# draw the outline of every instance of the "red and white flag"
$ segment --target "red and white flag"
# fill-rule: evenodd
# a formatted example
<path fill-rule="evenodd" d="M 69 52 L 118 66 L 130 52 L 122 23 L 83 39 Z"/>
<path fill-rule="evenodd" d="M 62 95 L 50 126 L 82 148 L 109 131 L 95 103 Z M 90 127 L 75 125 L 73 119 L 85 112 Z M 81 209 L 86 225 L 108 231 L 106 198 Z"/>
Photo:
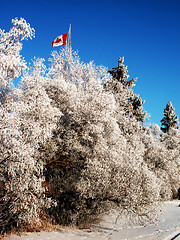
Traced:
<path fill-rule="evenodd" d="M 57 37 L 52 43 L 52 47 L 63 45 L 66 45 L 67 44 L 67 40 L 68 32 L 64 34 Z"/>

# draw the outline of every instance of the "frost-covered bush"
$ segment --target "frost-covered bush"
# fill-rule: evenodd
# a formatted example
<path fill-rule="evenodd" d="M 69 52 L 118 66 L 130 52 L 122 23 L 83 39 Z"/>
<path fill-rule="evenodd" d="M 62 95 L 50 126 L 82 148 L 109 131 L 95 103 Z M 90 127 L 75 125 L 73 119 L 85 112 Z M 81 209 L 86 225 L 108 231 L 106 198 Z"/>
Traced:
<path fill-rule="evenodd" d="M 34 31 L 26 21 L 21 18 L 20 20 L 16 19 L 12 20 L 14 26 L 8 33 L 0 29 L 0 100 L 1 104 L 0 107 L 0 133 L 1 137 L 0 152 L 1 177 L 0 175 L 1 195 L 1 215 L 0 219 L 1 225 L 8 225 L 13 219 L 18 219 L 18 214 L 23 212 L 16 206 L 21 204 L 21 199 L 17 197 L 18 191 L 21 192 L 23 184 L 19 184 L 20 188 L 16 188 L 12 181 L 18 183 L 23 182 L 27 184 L 23 173 L 31 164 L 27 162 L 27 158 L 29 158 L 29 148 L 24 144 L 22 135 L 19 131 L 19 126 L 20 122 L 16 115 L 16 109 L 15 102 L 17 97 L 14 92 L 13 81 L 16 78 L 20 76 L 22 70 L 26 68 L 26 64 L 20 55 L 20 51 L 22 48 L 22 44 L 20 41 L 24 39 L 31 38 L 34 36 Z M 26 159 L 26 163 L 23 163 L 23 159 Z M 18 200 L 15 203 L 14 200 Z"/>
<path fill-rule="evenodd" d="M 67 48 L 59 53 L 53 52 L 52 65 L 48 76 L 52 80 L 47 82 L 46 91 L 52 100 L 52 104 L 63 113 L 52 136 L 40 150 L 41 157 L 46 163 L 45 176 L 47 183 L 48 194 L 57 204 L 48 210 L 54 220 L 66 224 L 79 224 L 90 220 L 108 209 L 109 205 L 117 206 L 122 211 L 141 216 L 151 217 L 152 212 L 148 215 L 144 208 L 159 200 L 159 193 L 158 180 L 154 173 L 149 170 L 143 160 L 144 146 L 141 142 L 140 124 L 136 119 L 125 116 L 124 111 L 114 96 L 110 91 L 105 91 L 101 81 L 110 80 L 111 76 L 102 68 L 95 67 L 93 63 L 85 64 L 81 63 L 77 55 L 72 53 Z M 120 94 L 118 100 L 120 103 Z"/>
<path fill-rule="evenodd" d="M 167 162 L 166 166 L 166 170 L 168 174 L 171 187 L 173 194 L 174 197 L 178 196 L 177 195 L 178 190 L 180 187 L 180 173 L 179 175 L 180 169 L 180 133 L 178 129 L 173 127 L 169 129 L 168 133 L 163 133 L 161 134 L 160 139 L 162 144 L 165 148 L 167 152 L 167 154 L 165 158 Z"/>
<path fill-rule="evenodd" d="M 0 29 L 0 72 L 1 90 L 7 88 L 8 86 L 12 81 L 14 79 L 19 77 L 21 73 L 22 69 L 26 69 L 26 63 L 20 54 L 20 52 L 22 49 L 22 44 L 20 41 L 30 38 L 31 40 L 34 36 L 34 29 L 30 27 L 30 25 L 22 18 L 21 17 L 19 21 L 17 18 L 12 20 L 13 25 L 14 25 L 10 30 L 9 32 L 4 32 L 6 31 Z"/>
<path fill-rule="evenodd" d="M 41 60 L 35 61 L 33 68 L 29 69 L 20 54 L 22 46 L 20 41 L 34 35 L 34 31 L 24 19 L 16 19 L 12 21 L 15 26 L 7 33 L 1 30 L 0 47 L 0 99 L 1 103 L 0 112 L 0 133 L 1 137 L 0 152 L 0 201 L 1 203 L 0 224 L 2 228 L 26 224 L 33 224 L 40 223 L 40 216 L 48 203 L 49 202 L 45 199 L 43 183 L 44 179 L 43 172 L 43 163 L 39 161 L 37 153 L 40 143 L 44 143 L 45 139 L 51 135 L 54 123 L 60 115 L 59 111 L 52 107 L 51 102 L 43 88 L 44 66 Z M 13 80 L 21 75 L 22 70 L 24 73 L 21 82 L 20 87 L 16 89 L 13 85 Z"/>
<path fill-rule="evenodd" d="M 177 191 L 180 186 L 180 174 L 179 176 L 180 168 L 179 161 L 178 140 L 177 142 L 178 137 L 177 135 L 175 139 L 174 137 L 173 145 L 173 147 L 176 141 L 176 144 L 177 148 L 173 149 L 166 146 L 170 146 L 170 141 L 172 144 L 172 139 L 168 134 L 164 133 L 160 136 L 156 134 L 160 131 L 155 131 L 154 126 L 150 129 L 151 128 L 145 128 L 145 131 L 143 135 L 142 141 L 143 141 L 145 145 L 145 149 L 144 160 L 147 164 L 148 168 L 157 176 L 160 181 L 161 182 L 159 186 L 160 188 L 160 195 L 162 200 L 168 200 L 172 199 L 173 196 L 176 195 Z M 158 126 L 155 126 L 156 129 L 158 130 Z"/>
<path fill-rule="evenodd" d="M 58 53 L 54 51 L 52 55 L 50 68 L 46 69 L 43 59 L 34 59 L 31 65 L 27 65 L 19 53 L 22 47 L 21 40 L 34 37 L 34 31 L 24 19 L 13 19 L 14 27 L 7 33 L 0 30 L 0 117 L 0 132 L 1 136 L 0 155 L 0 221 L 1 227 L 38 224 L 46 217 L 56 223 L 65 224 L 84 224 L 91 221 L 112 208 L 118 208 L 120 212 L 138 217 L 153 220 L 156 213 L 152 207 L 162 199 L 169 199 L 171 194 L 178 187 L 179 149 L 169 149 L 165 147 L 167 140 L 166 135 L 162 135 L 163 143 L 159 140 L 158 127 L 149 128 L 142 125 L 146 114 L 142 107 L 143 102 L 131 89 L 136 79 L 128 81 L 127 68 L 123 64 L 124 59 L 120 57 L 118 67 L 108 73 L 107 69 L 102 66 L 98 67 L 92 62 L 86 64 L 81 62 L 77 54 L 67 47 Z M 21 75 L 19 87 L 14 87 L 13 80 Z M 172 146 L 178 146 L 177 137 L 173 136 Z"/>

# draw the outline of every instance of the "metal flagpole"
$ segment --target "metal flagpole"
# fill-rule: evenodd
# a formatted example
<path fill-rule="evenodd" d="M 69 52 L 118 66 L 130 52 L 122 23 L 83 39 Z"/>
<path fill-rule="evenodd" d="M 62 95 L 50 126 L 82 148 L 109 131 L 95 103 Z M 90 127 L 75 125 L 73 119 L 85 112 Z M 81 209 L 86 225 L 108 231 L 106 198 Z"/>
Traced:
<path fill-rule="evenodd" d="M 68 44 L 71 52 L 71 24 L 69 24 L 69 37 L 68 41 L 69 39 Z"/>

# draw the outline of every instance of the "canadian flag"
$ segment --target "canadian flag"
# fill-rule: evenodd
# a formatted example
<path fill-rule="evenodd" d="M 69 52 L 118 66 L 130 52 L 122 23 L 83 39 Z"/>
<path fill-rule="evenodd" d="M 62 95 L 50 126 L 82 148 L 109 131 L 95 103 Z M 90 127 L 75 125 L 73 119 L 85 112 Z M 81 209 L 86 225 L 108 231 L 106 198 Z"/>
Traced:
<path fill-rule="evenodd" d="M 64 34 L 57 37 L 52 43 L 52 47 L 56 46 L 65 45 L 67 44 L 67 40 L 68 32 Z"/>

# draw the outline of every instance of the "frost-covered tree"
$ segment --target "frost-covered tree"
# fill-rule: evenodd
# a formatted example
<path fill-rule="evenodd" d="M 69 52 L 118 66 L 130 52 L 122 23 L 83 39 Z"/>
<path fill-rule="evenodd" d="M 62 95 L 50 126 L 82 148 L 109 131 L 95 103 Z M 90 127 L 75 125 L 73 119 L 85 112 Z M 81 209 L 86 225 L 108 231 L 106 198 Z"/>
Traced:
<path fill-rule="evenodd" d="M 164 110 L 164 117 L 161 121 L 162 125 L 161 129 L 163 132 L 161 135 L 161 141 L 165 147 L 168 151 L 168 153 L 166 157 L 167 161 L 167 173 L 168 173 L 172 188 L 173 196 L 173 197 L 177 197 L 178 190 L 180 187 L 180 174 L 179 176 L 180 168 L 180 136 L 178 116 L 175 115 L 175 110 L 173 107 L 171 102 L 168 102 L 165 109 Z"/>
<path fill-rule="evenodd" d="M 43 59 L 35 59 L 32 66 L 26 69 L 21 79 L 19 87 L 14 91 L 16 95 L 15 110 L 15 118 L 18 123 L 18 133 L 20 137 L 17 139 L 16 144 L 22 144 L 17 155 L 18 161 L 11 153 L 11 161 L 8 163 L 12 170 L 9 174 L 14 176 L 7 184 L 7 189 L 11 185 L 10 193 L 15 197 L 12 200 L 12 205 L 10 209 L 15 213 L 18 223 L 31 224 L 40 223 L 40 214 L 42 217 L 44 209 L 47 207 L 48 202 L 44 195 L 45 190 L 43 186 L 44 178 L 43 174 L 44 164 L 40 159 L 38 150 L 40 147 L 52 133 L 53 128 L 55 128 L 57 120 L 62 114 L 56 108 L 51 105 L 51 100 L 48 96 L 43 85 L 46 80 L 45 74 L 46 68 L 43 63 Z"/>
<path fill-rule="evenodd" d="M 2 228 L 8 228 L 19 225 L 40 223 L 40 217 L 47 202 L 43 197 L 44 189 L 42 185 L 43 179 L 42 173 L 43 171 L 43 165 L 38 159 L 36 154 L 40 143 L 44 141 L 50 135 L 52 127 L 58 114 L 54 107 L 53 111 L 49 99 L 43 91 L 43 70 L 44 66 L 41 61 L 36 61 L 33 68 L 28 70 L 27 66 L 20 54 L 22 47 L 21 40 L 34 37 L 34 31 L 26 21 L 22 18 L 13 20 L 14 27 L 7 33 L 1 30 L 0 55 L 0 80 L 1 87 L 0 92 L 1 96 L 0 121 L 0 132 L 1 136 L 0 155 L 0 164 L 1 168 L 0 179 L 0 191 L 1 213 L 0 224 Z M 20 76 L 23 69 L 24 75 L 22 78 L 20 87 L 16 90 L 13 85 L 13 80 Z"/>
<path fill-rule="evenodd" d="M 176 129 L 172 128 L 167 132 L 169 133 L 162 133 L 161 136 L 161 140 L 168 150 L 169 149 L 173 149 L 180 150 L 180 134 L 179 129 Z"/>
<path fill-rule="evenodd" d="M 178 188 L 180 187 L 179 183 L 180 181 L 179 171 L 180 171 L 179 157 L 179 153 L 178 146 L 180 137 L 178 141 L 177 129 L 171 129 L 168 134 L 166 133 L 160 134 L 160 127 L 156 124 L 151 126 L 151 128 L 148 127 L 144 128 L 144 132 L 142 135 L 142 140 L 144 144 L 145 148 L 144 160 L 147 164 L 148 168 L 157 176 L 160 182 L 159 184 L 160 190 L 160 195 L 163 200 L 169 200 L 176 196 Z M 176 131 L 176 138 L 174 132 L 174 136 L 171 135 L 172 130 Z M 176 147 L 172 148 L 172 147 L 176 142 Z"/>
<path fill-rule="evenodd" d="M 145 121 L 146 112 L 143 110 L 142 106 L 145 102 L 146 101 L 142 101 L 142 99 L 138 96 L 140 95 L 134 94 L 127 100 L 129 100 L 131 104 L 130 104 L 129 108 L 130 108 L 129 112 L 130 110 L 130 117 L 131 115 L 135 117 L 138 121 L 143 122 Z"/>
<path fill-rule="evenodd" d="M 19 77 L 21 73 L 22 69 L 26 69 L 26 63 L 20 54 L 21 48 L 22 50 L 22 45 L 21 41 L 25 39 L 27 40 L 28 38 L 32 39 L 33 36 L 34 38 L 34 29 L 30 27 L 30 25 L 22 18 L 21 17 L 19 21 L 17 18 L 12 20 L 13 25 L 14 25 L 10 30 L 9 32 L 4 32 L 6 31 L 0 29 L 0 79 L 1 87 L 0 85 L 1 91 L 5 89 L 11 84 L 12 80 Z"/>
<path fill-rule="evenodd" d="M 52 134 L 52 129 L 56 127 L 56 123 L 62 114 L 57 108 L 53 107 L 51 103 L 53 101 L 49 97 L 45 88 L 45 83 L 51 80 L 46 77 L 46 67 L 44 63 L 44 59 L 34 59 L 33 63 L 24 73 L 21 79 L 19 86 L 15 91 L 18 96 L 18 102 L 16 103 L 17 107 L 17 115 L 21 121 L 21 127 L 20 129 L 24 135 L 24 137 L 29 144 L 30 142 L 32 146 L 38 148 L 38 144 L 42 142 L 43 144 L 50 135 Z"/>
<path fill-rule="evenodd" d="M 48 77 L 52 80 L 46 82 L 46 90 L 49 96 L 52 100 L 52 104 L 63 113 L 52 136 L 47 141 L 40 150 L 41 159 L 46 162 L 45 175 L 47 186 L 47 193 L 58 204 L 49 209 L 49 213 L 56 222 L 67 224 L 79 224 L 90 220 L 106 210 L 110 205 L 118 207 L 121 211 L 125 211 L 130 214 L 134 213 L 140 216 L 152 217 L 153 212 L 150 211 L 148 216 L 145 207 L 159 201 L 159 194 L 158 181 L 154 173 L 148 170 L 147 166 L 143 161 L 143 156 L 144 150 L 143 145 L 140 141 L 140 126 L 138 122 L 126 116 L 124 112 L 124 108 L 117 104 L 116 99 L 110 91 L 104 91 L 102 82 L 110 80 L 111 76 L 107 73 L 105 73 L 105 69 L 96 67 L 93 63 L 85 64 L 80 61 L 77 55 L 67 49 L 63 49 L 60 53 L 53 52 L 52 57 L 52 66 L 49 72 Z M 119 123 L 120 119 L 128 122 L 123 124 L 128 129 L 126 135 L 122 129 Z M 124 100 L 123 95 L 119 96 L 119 102 Z"/>
<path fill-rule="evenodd" d="M 167 104 L 165 109 L 164 110 L 164 116 L 162 120 L 161 121 L 162 126 L 161 129 L 164 133 L 168 133 L 171 128 L 178 129 L 179 127 L 177 126 L 179 122 L 178 121 L 178 116 L 176 116 L 174 111 L 176 110 L 173 107 L 171 102 L 169 101 Z"/>
<path fill-rule="evenodd" d="M 137 79 L 128 80 L 129 76 L 128 73 L 127 66 L 126 66 L 122 63 L 124 63 L 124 57 L 119 57 L 118 62 L 118 67 L 113 68 L 112 70 L 108 70 L 108 71 L 112 76 L 112 78 L 117 80 L 119 82 L 125 87 L 133 87 L 134 85 L 134 83 Z"/>
<path fill-rule="evenodd" d="M 146 113 L 143 108 L 142 106 L 144 102 L 139 96 L 139 95 L 133 93 L 132 87 L 134 87 L 136 82 L 137 78 L 129 80 L 128 69 L 127 71 L 127 66 L 124 65 L 124 57 L 120 57 L 118 61 L 118 67 L 114 68 L 113 69 L 108 71 L 112 76 L 112 79 L 109 81 L 104 83 L 104 85 L 105 89 L 110 90 L 115 94 L 119 93 L 124 95 L 124 99 L 120 103 L 123 108 L 124 106 L 124 109 L 129 117 L 134 117 L 139 121 L 144 122 L 145 120 Z"/>
<path fill-rule="evenodd" d="M 20 41 L 27 37 L 33 37 L 34 31 L 24 19 L 16 20 L 10 34 L 1 31 L 2 39 L 1 55 L 5 60 L 0 59 L 1 85 L 0 132 L 1 136 L 0 155 L 0 223 L 8 228 L 11 226 L 40 224 L 43 215 L 61 224 L 77 224 L 86 223 L 112 208 L 116 208 L 121 212 L 140 217 L 154 219 L 155 212 L 151 207 L 169 194 L 168 188 L 163 185 L 168 178 L 170 189 L 174 176 L 177 184 L 176 173 L 171 179 L 166 177 L 168 162 L 164 156 L 168 150 L 163 146 L 162 153 L 158 137 L 154 136 L 149 128 L 143 128 L 142 123 L 145 115 L 140 98 L 134 94 L 131 88 L 134 84 L 135 79 L 128 81 L 127 68 L 123 64 L 123 58 L 119 60 L 118 67 L 108 73 L 106 68 L 97 66 L 92 62 L 86 64 L 80 61 L 78 54 L 73 52 L 68 47 L 59 52 L 52 52 L 50 69 L 46 69 L 43 59 L 34 59 L 33 64 L 28 66 L 20 55 L 20 51 L 22 46 Z M 14 88 L 12 81 L 22 73 L 19 88 Z M 16 56 L 17 60 L 11 63 L 9 58 Z M 164 177 L 158 176 L 163 168 Z M 176 154 L 173 150 L 173 159 Z"/>
<path fill-rule="evenodd" d="M 167 168 L 168 164 L 167 163 L 167 159 L 168 151 L 160 141 L 159 136 L 160 131 L 160 127 L 156 124 L 151 126 L 151 128 L 147 127 L 143 127 L 144 131 L 142 135 L 142 142 L 144 143 L 145 149 L 143 158 L 148 167 L 148 169 L 154 173 L 158 179 L 159 181 L 160 196 L 162 200 L 170 200 L 172 197 L 172 190 L 168 172 L 167 173 Z"/>
<path fill-rule="evenodd" d="M 166 170 L 171 184 L 171 188 L 173 193 L 173 197 L 177 197 L 178 190 L 180 187 L 180 174 L 179 176 L 180 168 L 180 135 L 178 123 L 178 116 L 175 115 L 174 109 L 171 102 L 170 103 L 169 101 L 164 110 L 164 117 L 161 121 L 162 125 L 161 130 L 164 132 L 160 135 L 160 139 L 163 145 L 166 149 L 167 150 L 167 154 L 165 157 L 167 164 L 166 163 L 167 168 Z"/>

